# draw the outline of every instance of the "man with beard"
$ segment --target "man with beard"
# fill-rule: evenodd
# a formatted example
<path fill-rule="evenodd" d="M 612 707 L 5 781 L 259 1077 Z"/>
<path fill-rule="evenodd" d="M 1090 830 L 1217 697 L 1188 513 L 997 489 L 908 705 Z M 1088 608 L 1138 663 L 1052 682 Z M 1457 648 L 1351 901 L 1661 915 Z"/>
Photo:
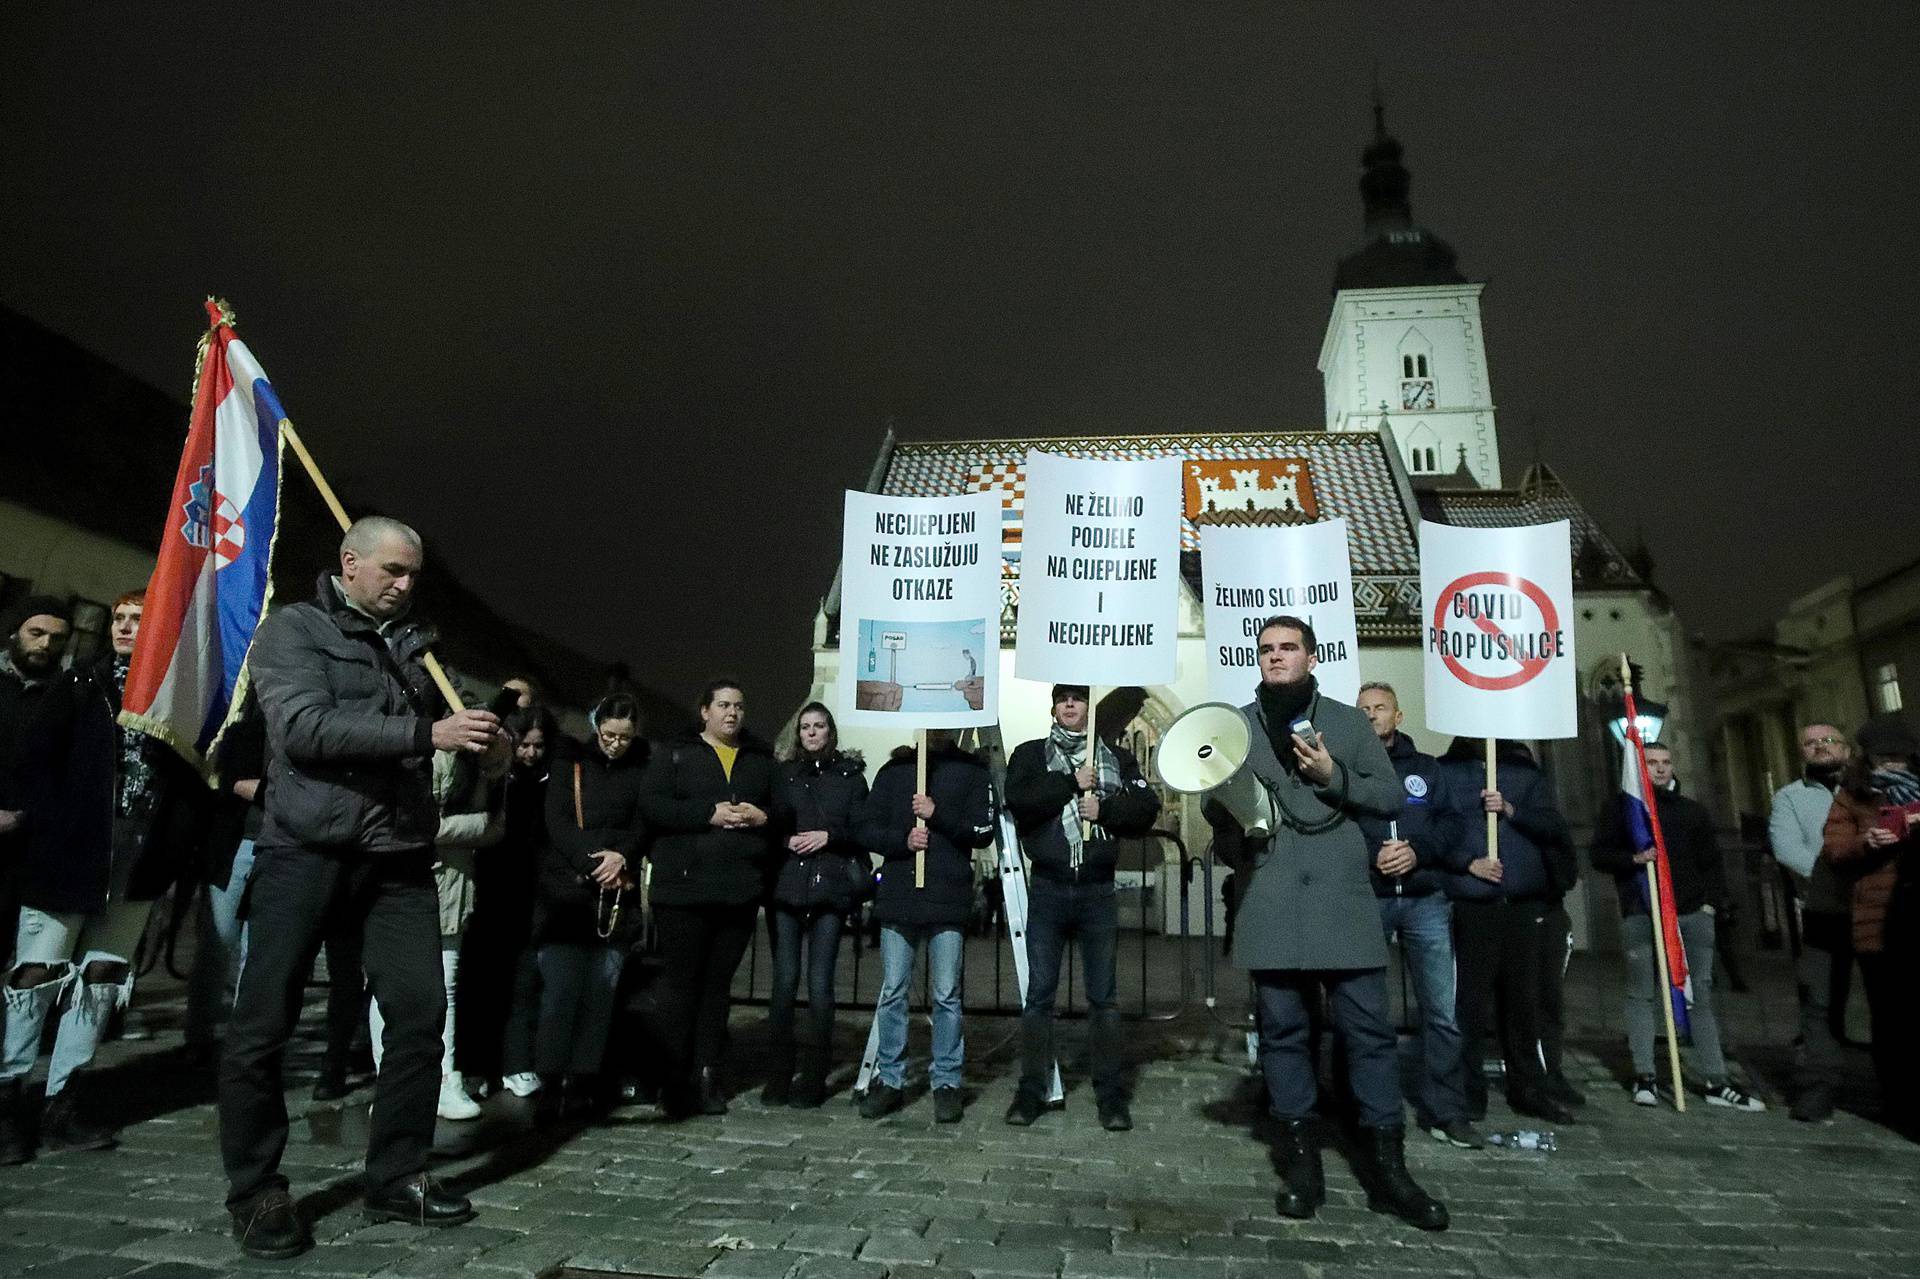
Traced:
<path fill-rule="evenodd" d="M 5 645 L 0 651 L 0 938 L 12 939 L 18 923 L 18 866 L 25 849 L 27 817 L 22 748 L 28 723 L 60 672 L 60 662 L 71 634 L 67 603 L 51 596 L 31 596 L 8 609 L 3 622 Z"/>
<path fill-rule="evenodd" d="M 116 1144 L 112 1130 L 86 1118 L 76 1076 L 92 1060 L 106 1022 L 132 995 L 132 960 L 153 902 L 166 892 L 195 836 L 184 824 L 200 791 L 177 755 L 144 734 L 120 728 L 116 719 L 143 613 L 144 591 L 116 599 L 111 613 L 111 652 L 105 659 L 63 675 L 44 696 L 29 729 L 26 751 L 27 839 L 20 867 L 20 916 L 5 994 L 7 1020 L 0 1069 L 0 1146 L 10 1162 L 21 1162 L 30 1152 L 21 1134 L 22 1083 L 36 1060 L 46 1019 L 63 1004 L 47 1078 L 41 1140 L 49 1149 L 100 1150 Z"/>
<path fill-rule="evenodd" d="M 1791 873 L 1801 912 L 1802 952 L 1797 966 L 1802 1046 L 1795 1078 L 1798 1092 L 1789 1113 L 1796 1121 L 1817 1122 L 1831 1118 L 1842 1053 L 1833 1029 L 1833 1008 L 1844 1008 L 1854 956 L 1851 943 L 1849 885 L 1822 854 L 1824 828 L 1852 750 L 1844 732 L 1829 723 L 1815 722 L 1805 725 L 1798 736 L 1804 776 L 1775 792 L 1770 809 L 1769 839 L 1774 858 Z"/>
<path fill-rule="evenodd" d="M 1311 673 L 1318 661 L 1311 623 L 1282 614 L 1266 620 L 1256 640 L 1261 679 L 1254 701 L 1241 709 L 1252 730 L 1247 764 L 1272 800 L 1276 819 L 1270 835 L 1244 839 L 1245 866 L 1233 960 L 1250 971 L 1256 987 L 1260 1058 L 1277 1133 L 1275 1154 L 1285 1186 L 1276 1204 L 1283 1216 L 1309 1219 L 1325 1201 L 1324 1173 L 1311 1128 L 1317 1095 L 1311 1040 L 1312 1007 L 1324 992 L 1331 1019 L 1345 1040 L 1349 1080 L 1362 1126 L 1359 1161 L 1371 1209 L 1396 1215 L 1423 1230 L 1446 1229 L 1447 1209 L 1413 1182 L 1404 1162 L 1404 1110 L 1384 972 L 1388 957 L 1368 872 L 1374 860 L 1359 819 L 1392 819 L 1400 812 L 1404 791 L 1385 749 L 1360 710 L 1322 695 Z"/>

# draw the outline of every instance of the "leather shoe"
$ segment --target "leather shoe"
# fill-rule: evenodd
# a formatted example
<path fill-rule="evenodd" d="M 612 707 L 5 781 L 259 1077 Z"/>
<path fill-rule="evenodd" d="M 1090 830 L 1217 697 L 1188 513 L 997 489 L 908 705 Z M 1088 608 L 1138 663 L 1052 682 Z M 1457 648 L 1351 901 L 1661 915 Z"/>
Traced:
<path fill-rule="evenodd" d="M 1129 1108 L 1125 1102 L 1114 1102 L 1098 1106 L 1098 1116 L 1101 1127 L 1108 1132 L 1122 1132 L 1132 1130 L 1133 1123 Z"/>
<path fill-rule="evenodd" d="M 957 1086 L 945 1086 L 933 1090 L 935 1117 L 937 1123 L 957 1123 L 964 1117 L 964 1102 L 962 1090 Z"/>
<path fill-rule="evenodd" d="M 375 1221 L 392 1221 L 423 1226 L 442 1227 L 463 1224 L 475 1215 L 469 1199 L 442 1190 L 426 1172 L 366 1198 L 366 1216 Z"/>
<path fill-rule="evenodd" d="M 1012 1126 L 1030 1126 L 1045 1112 L 1043 1103 L 1024 1090 L 1017 1092 L 1004 1117 L 1005 1123 Z"/>
<path fill-rule="evenodd" d="M 867 1119 L 879 1119 L 900 1110 L 905 1100 L 901 1090 L 875 1080 L 871 1082 L 859 1108 L 860 1117 Z"/>
<path fill-rule="evenodd" d="M 1545 1120 L 1560 1125 L 1569 1125 L 1577 1123 L 1577 1118 L 1569 1108 L 1543 1091 L 1529 1091 L 1512 1093 L 1508 1103 L 1515 1113 Z"/>
<path fill-rule="evenodd" d="M 242 1251 L 248 1255 L 269 1260 L 287 1259 L 301 1254 L 312 1246 L 313 1241 L 288 1191 L 284 1189 L 272 1189 L 257 1197 L 249 1204 L 231 1209 L 233 1234 Z"/>

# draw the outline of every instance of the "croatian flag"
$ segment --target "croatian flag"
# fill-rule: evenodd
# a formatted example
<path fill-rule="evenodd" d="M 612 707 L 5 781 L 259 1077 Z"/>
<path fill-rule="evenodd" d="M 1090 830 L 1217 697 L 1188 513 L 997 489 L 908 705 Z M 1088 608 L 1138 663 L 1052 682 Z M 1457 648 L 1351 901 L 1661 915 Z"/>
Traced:
<path fill-rule="evenodd" d="M 270 561 L 278 523 L 283 408 L 257 360 L 233 332 L 231 312 L 211 298 L 206 305 L 213 324 L 205 338 L 189 428 L 124 694 L 121 724 L 164 740 L 204 774 L 207 754 L 227 720 L 251 641 L 268 599 Z"/>
<path fill-rule="evenodd" d="M 1621 797 L 1627 824 L 1635 849 L 1655 849 L 1654 865 L 1660 906 L 1652 925 L 1662 930 L 1676 1033 L 1686 1033 L 1689 1026 L 1687 1011 L 1690 993 L 1690 978 L 1675 905 L 1670 866 L 1645 760 L 1645 747 L 1639 732 L 1637 711 L 1630 688 L 1626 693 L 1626 746 L 1622 758 Z M 1647 882 L 1643 873 L 1634 881 L 1643 903 L 1647 903 Z"/>

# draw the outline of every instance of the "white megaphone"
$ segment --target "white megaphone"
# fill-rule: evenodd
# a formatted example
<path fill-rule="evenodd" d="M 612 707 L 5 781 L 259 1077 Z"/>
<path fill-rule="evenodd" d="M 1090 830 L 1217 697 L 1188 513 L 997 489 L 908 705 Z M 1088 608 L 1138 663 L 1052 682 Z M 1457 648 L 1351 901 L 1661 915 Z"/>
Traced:
<path fill-rule="evenodd" d="M 1246 718 L 1235 706 L 1213 701 L 1194 706 L 1178 717 L 1162 736 L 1156 758 L 1160 778 L 1167 787 L 1184 794 L 1207 795 L 1219 802 L 1250 836 L 1267 836 L 1277 824 L 1271 796 L 1246 764 L 1251 744 L 1251 729 Z"/>

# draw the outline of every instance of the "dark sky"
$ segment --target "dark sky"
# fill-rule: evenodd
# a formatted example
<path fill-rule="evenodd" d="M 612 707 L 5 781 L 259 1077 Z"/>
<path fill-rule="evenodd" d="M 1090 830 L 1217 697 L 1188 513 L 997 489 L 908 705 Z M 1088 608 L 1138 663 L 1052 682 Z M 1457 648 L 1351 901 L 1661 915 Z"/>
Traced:
<path fill-rule="evenodd" d="M 431 550 L 500 607 L 685 698 L 714 669 L 739 673 L 771 721 L 805 691 L 810 616 L 836 565 L 840 489 L 863 482 L 889 416 L 906 438 L 1315 427 L 1323 420 L 1317 358 L 1335 258 L 1359 242 L 1358 166 L 1377 61 L 1393 130 L 1406 144 L 1416 218 L 1453 243 L 1484 296 L 1490 364 L 1508 480 L 1544 456 L 1624 542 L 1642 531 L 1688 624 L 1715 637 L 1746 633 L 1833 571 L 1875 572 L 1914 556 L 1916 317 L 1920 8 L 1910 4 L 1492 5 L 1110 5 L 902 4 L 863 5 L 6 5 L 0 28 L 0 299 L 184 399 L 204 293 L 221 292 L 336 483 L 420 525 Z"/>

